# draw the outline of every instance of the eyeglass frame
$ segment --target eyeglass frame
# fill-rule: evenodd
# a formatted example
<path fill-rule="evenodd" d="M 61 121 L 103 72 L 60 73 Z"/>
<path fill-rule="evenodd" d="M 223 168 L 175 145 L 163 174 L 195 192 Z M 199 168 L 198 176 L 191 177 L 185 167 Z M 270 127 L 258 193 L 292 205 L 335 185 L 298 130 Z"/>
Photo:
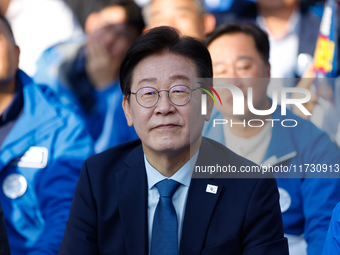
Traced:
<path fill-rule="evenodd" d="M 198 89 L 200 89 L 200 87 L 199 87 L 192 89 L 189 86 L 185 85 L 179 84 L 172 87 L 168 90 L 159 90 L 159 91 L 155 88 L 154 87 L 150 87 L 148 86 L 139 88 L 136 92 L 131 92 L 130 90 L 130 96 L 131 94 L 135 95 L 136 101 L 141 107 L 147 108 L 151 108 L 155 106 L 159 101 L 160 96 L 161 98 L 160 92 L 165 91 L 167 92 L 167 95 L 170 102 L 174 105 L 179 106 L 183 106 L 189 103 L 192 97 L 192 92 Z M 154 105 L 146 107 L 146 106 L 141 105 L 137 99 L 137 95 L 138 91 L 146 88 L 151 88 L 158 92 L 158 97 L 156 103 Z M 170 93 L 169 93 L 172 88 L 176 87 L 177 86 L 183 86 L 187 87 L 190 91 L 190 97 L 188 101 L 184 104 L 179 105 L 172 102 L 172 100 L 170 98 Z"/>

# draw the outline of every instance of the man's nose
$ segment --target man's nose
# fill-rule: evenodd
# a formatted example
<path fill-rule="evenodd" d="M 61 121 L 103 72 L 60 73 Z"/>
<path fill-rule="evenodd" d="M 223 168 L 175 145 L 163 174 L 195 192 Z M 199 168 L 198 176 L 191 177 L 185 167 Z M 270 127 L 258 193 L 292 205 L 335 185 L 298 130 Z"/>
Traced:
<path fill-rule="evenodd" d="M 116 41 L 118 36 L 117 33 L 113 32 L 112 32 L 106 36 L 106 43 L 108 48 L 114 47 L 112 46 L 114 45 Z"/>
<path fill-rule="evenodd" d="M 172 112 L 176 109 L 175 108 L 173 104 L 170 100 L 168 96 L 168 92 L 164 90 L 163 90 L 159 92 L 160 99 L 159 97 L 159 99 L 155 109 L 156 112 L 161 114 L 166 115 L 171 112 Z"/>
<path fill-rule="evenodd" d="M 229 68 L 227 74 L 226 78 L 227 77 L 228 78 L 235 79 L 240 78 L 238 73 L 236 69 L 234 68 Z"/>
<path fill-rule="evenodd" d="M 224 77 L 220 77 L 223 78 L 227 78 L 226 81 L 227 84 L 230 84 L 241 88 L 242 82 L 241 83 L 242 77 L 240 77 L 237 71 L 233 68 L 230 69 L 227 69 L 229 70 L 225 73 Z"/>

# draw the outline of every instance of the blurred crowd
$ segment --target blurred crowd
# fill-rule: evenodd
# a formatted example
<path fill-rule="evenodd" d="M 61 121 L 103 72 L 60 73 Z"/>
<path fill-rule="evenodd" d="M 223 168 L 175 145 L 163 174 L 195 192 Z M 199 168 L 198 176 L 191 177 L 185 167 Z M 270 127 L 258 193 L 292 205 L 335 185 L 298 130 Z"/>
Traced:
<path fill-rule="evenodd" d="M 253 79 L 271 78 L 271 82 L 255 87 L 253 95 L 255 109 L 270 109 L 274 88 L 295 87 L 307 89 L 311 94 L 311 100 L 303 105 L 312 113 L 309 117 L 293 107 L 286 115 L 299 121 L 298 128 L 286 129 L 268 124 L 256 129 L 221 127 L 220 133 L 205 127 L 203 135 L 217 140 L 239 154 L 259 164 L 324 164 L 336 166 L 340 164 L 340 81 L 336 79 L 340 68 L 337 45 L 339 37 L 335 40 L 335 58 L 331 80 L 333 90 L 331 100 L 322 97 L 316 90 L 317 74 L 314 69 L 313 60 L 326 0 L 316 0 L 98 0 L 0 0 L 0 205 L 0 254 L 30 254 L 57 254 L 64 233 L 69 210 L 83 161 L 89 156 L 138 137 L 133 127 L 128 126 L 122 106 L 123 98 L 119 82 L 119 67 L 127 51 L 137 37 L 149 29 L 160 26 L 170 26 L 178 29 L 183 36 L 191 36 L 203 42 L 209 50 L 212 58 L 214 78 Z M 340 179 L 302 177 L 293 179 L 277 179 L 280 195 L 280 203 L 285 234 L 289 242 L 290 254 L 302 255 L 323 254 L 334 254 L 335 249 L 340 249 L 339 212 L 335 209 L 331 227 L 328 233 L 333 210 L 340 201 Z M 214 119 L 233 119 L 231 101 L 229 109 L 216 107 L 213 112 Z M 272 119 L 281 119 L 279 107 L 272 115 Z M 248 110 L 242 118 L 251 119 L 255 118 Z M 239 80 L 241 89 L 245 92 L 248 86 Z"/>

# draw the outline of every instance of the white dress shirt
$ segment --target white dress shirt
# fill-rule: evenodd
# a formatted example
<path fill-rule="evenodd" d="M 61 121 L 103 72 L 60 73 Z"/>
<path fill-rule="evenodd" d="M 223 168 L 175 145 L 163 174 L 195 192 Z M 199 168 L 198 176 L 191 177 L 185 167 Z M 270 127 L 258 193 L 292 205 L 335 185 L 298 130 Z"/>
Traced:
<path fill-rule="evenodd" d="M 177 215 L 178 229 L 178 245 L 180 245 L 183 223 L 188 192 L 191 180 L 191 174 L 193 171 L 194 166 L 197 160 L 199 150 L 197 151 L 194 156 L 173 175 L 169 178 L 163 175 L 152 166 L 150 165 L 144 153 L 144 159 L 147 177 L 148 187 L 148 229 L 149 251 L 150 251 L 151 244 L 152 230 L 154 215 L 160 196 L 158 190 L 155 185 L 159 182 L 165 179 L 171 179 L 176 181 L 181 184 L 175 192 L 172 198 L 172 201 Z"/>
<path fill-rule="evenodd" d="M 273 89 L 275 88 L 279 89 L 283 87 L 292 87 L 296 85 L 296 79 L 292 79 L 296 76 L 299 45 L 299 37 L 301 25 L 301 15 L 299 11 L 294 11 L 291 15 L 288 21 L 286 33 L 282 38 L 276 39 L 271 33 L 269 29 L 263 16 L 259 15 L 257 18 L 257 23 L 263 30 L 267 32 L 270 44 L 270 56 L 269 60 L 271 67 L 270 71 L 271 75 L 270 82 L 267 89 L 267 94 L 271 99 L 273 95 Z M 281 97 L 278 98 L 278 103 L 281 104 Z M 284 78 L 291 78 L 289 79 L 282 79 Z"/>
<path fill-rule="evenodd" d="M 299 40 L 299 36 L 301 24 L 301 15 L 299 11 L 294 11 L 290 17 L 288 21 L 286 34 L 282 38 L 276 39 L 271 33 L 266 23 L 264 18 L 260 14 L 257 18 L 257 23 L 262 29 L 268 33 L 269 40 L 270 44 L 270 53 L 271 75 L 272 78 L 295 78 L 295 73 L 298 54 Z"/>

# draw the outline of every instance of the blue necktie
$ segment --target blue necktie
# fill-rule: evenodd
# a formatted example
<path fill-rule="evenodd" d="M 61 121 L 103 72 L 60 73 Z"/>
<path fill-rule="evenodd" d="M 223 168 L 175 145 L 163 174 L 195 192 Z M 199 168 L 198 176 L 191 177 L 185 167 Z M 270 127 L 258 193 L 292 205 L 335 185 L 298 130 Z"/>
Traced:
<path fill-rule="evenodd" d="M 156 188 L 158 189 L 160 196 L 156 209 L 154 216 L 151 244 L 151 255 L 178 255 L 178 234 L 177 217 L 175 209 L 172 202 L 172 197 L 175 192 L 179 186 L 181 184 L 171 179 L 166 179 L 161 181 L 156 184 Z"/>

